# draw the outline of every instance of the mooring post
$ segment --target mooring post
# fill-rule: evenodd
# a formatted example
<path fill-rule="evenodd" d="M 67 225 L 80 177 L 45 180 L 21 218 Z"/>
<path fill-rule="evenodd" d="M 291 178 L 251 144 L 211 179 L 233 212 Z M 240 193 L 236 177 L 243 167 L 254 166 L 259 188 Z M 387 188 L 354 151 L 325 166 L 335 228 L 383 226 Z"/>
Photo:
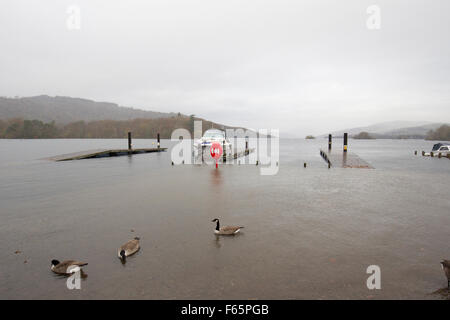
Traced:
<path fill-rule="evenodd" d="M 160 133 L 157 133 L 157 147 L 159 150 L 160 146 Z"/>
<path fill-rule="evenodd" d="M 131 151 L 132 149 L 132 143 L 131 132 L 128 132 L 128 150 Z"/>
<path fill-rule="evenodd" d="M 245 144 L 245 149 L 247 152 L 248 148 L 248 142 L 246 139 Z"/>
<path fill-rule="evenodd" d="M 348 133 L 344 133 L 344 150 L 342 151 L 347 152 L 348 146 Z"/>
<path fill-rule="evenodd" d="M 332 148 L 332 136 L 333 135 L 329 134 L 328 145 L 328 150 L 331 150 Z"/>
<path fill-rule="evenodd" d="M 329 159 L 328 161 L 328 169 L 332 168 L 331 167 L 331 163 Z"/>
<path fill-rule="evenodd" d="M 430 152 L 430 156 L 433 157 L 434 157 L 434 153 L 432 152 Z"/>
<path fill-rule="evenodd" d="M 425 156 L 425 151 L 422 151 L 422 156 Z"/>
<path fill-rule="evenodd" d="M 307 167 L 307 163 L 305 162 L 304 164 L 304 168 L 306 168 Z"/>
<path fill-rule="evenodd" d="M 417 155 L 417 151 L 418 150 L 414 151 L 414 154 Z"/>
<path fill-rule="evenodd" d="M 225 164 L 226 160 L 226 155 L 225 144 L 225 140 L 223 140 L 223 145 L 222 143 L 223 151 L 223 161 Z"/>

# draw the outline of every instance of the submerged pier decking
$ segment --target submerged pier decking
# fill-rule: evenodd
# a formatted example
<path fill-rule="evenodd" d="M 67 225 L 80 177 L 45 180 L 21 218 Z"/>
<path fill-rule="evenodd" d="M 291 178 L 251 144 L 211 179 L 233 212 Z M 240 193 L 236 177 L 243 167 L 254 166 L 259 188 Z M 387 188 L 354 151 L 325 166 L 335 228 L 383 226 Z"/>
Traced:
<path fill-rule="evenodd" d="M 257 149 L 254 148 L 246 148 L 248 149 L 237 150 L 233 150 L 233 152 L 231 153 L 225 154 L 221 156 L 218 160 L 218 163 L 222 163 L 231 162 L 232 160 L 236 160 L 243 157 L 247 156 L 252 153 Z M 206 160 L 213 161 L 214 161 L 210 155 L 209 152 L 209 148 L 202 148 L 200 153 L 196 155 L 193 152 L 193 155 L 195 162 L 205 162 Z"/>
<path fill-rule="evenodd" d="M 124 149 L 99 149 L 84 151 L 73 153 L 55 156 L 53 157 L 47 158 L 48 160 L 59 161 L 81 160 L 84 159 L 101 158 L 108 157 L 123 156 L 127 155 L 149 153 L 158 152 L 162 152 L 167 150 L 167 148 L 142 148 L 140 149 L 130 149 L 132 150 Z"/>
<path fill-rule="evenodd" d="M 354 153 L 334 151 L 326 151 L 320 150 L 320 154 L 325 161 L 329 162 L 332 167 L 353 168 L 357 168 L 374 169 L 374 167 Z"/>

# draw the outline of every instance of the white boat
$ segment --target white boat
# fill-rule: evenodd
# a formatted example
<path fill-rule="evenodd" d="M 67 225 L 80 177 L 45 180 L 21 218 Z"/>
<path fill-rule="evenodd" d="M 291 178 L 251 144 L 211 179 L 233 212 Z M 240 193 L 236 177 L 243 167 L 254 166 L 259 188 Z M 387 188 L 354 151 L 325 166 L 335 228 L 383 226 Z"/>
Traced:
<path fill-rule="evenodd" d="M 232 146 L 230 142 L 226 137 L 225 131 L 217 129 L 209 129 L 203 134 L 202 138 L 195 141 L 194 143 L 194 147 L 199 154 L 203 150 L 208 150 L 209 153 L 209 149 L 214 142 L 218 142 L 224 148 L 223 152 L 229 155 L 232 151 Z"/>
<path fill-rule="evenodd" d="M 448 156 L 446 155 L 450 153 L 450 145 L 446 144 L 438 143 L 433 146 L 432 152 L 436 155 L 438 155 L 440 152 L 442 156 Z"/>
<path fill-rule="evenodd" d="M 440 153 L 442 157 L 447 157 L 450 153 L 450 145 L 448 144 L 438 143 L 434 145 L 430 153 L 424 153 L 424 156 L 430 156 L 432 152 L 433 156 L 438 156 Z"/>

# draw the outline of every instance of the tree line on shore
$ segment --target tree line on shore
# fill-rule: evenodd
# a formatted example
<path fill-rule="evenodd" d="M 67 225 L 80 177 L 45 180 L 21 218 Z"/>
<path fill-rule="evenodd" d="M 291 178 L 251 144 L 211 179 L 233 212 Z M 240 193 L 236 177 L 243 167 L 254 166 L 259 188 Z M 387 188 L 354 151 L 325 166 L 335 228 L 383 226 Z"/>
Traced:
<path fill-rule="evenodd" d="M 450 141 L 450 126 L 448 125 L 442 125 L 442 126 L 438 128 L 435 130 L 430 130 L 427 135 L 426 138 L 426 140 L 435 140 Z"/>
<path fill-rule="evenodd" d="M 420 139 L 431 140 L 450 141 L 450 125 L 443 125 L 438 128 L 434 130 L 430 130 L 426 135 L 396 135 L 376 134 L 372 134 L 364 131 L 352 136 L 353 139 Z"/>
<path fill-rule="evenodd" d="M 155 138 L 159 132 L 162 139 L 171 138 L 172 131 L 179 128 L 187 129 L 192 135 L 194 124 L 194 120 L 202 120 L 203 131 L 213 127 L 222 129 L 222 125 L 196 118 L 192 115 L 190 116 L 179 116 L 166 118 L 150 119 L 139 119 L 119 121 L 113 120 L 103 120 L 87 122 L 83 121 L 78 121 L 65 124 L 58 124 L 54 121 L 46 123 L 39 120 L 26 120 L 18 118 L 3 120 L 0 119 L 0 138 L 11 139 L 39 139 L 62 138 L 123 138 L 127 137 L 127 132 L 131 131 L 134 138 Z"/>
<path fill-rule="evenodd" d="M 26 120 L 19 118 L 3 120 L 0 119 L 0 138 L 7 139 L 39 139 L 62 138 L 127 138 L 127 132 L 131 131 L 134 138 L 155 138 L 158 132 L 163 139 L 171 138 L 171 134 L 175 129 L 182 128 L 186 129 L 193 134 L 194 120 L 201 120 L 202 124 L 203 132 L 210 128 L 218 128 L 222 130 L 223 126 L 212 122 L 197 118 L 193 115 L 189 116 L 180 115 L 164 118 L 151 119 L 117 120 L 102 120 L 86 122 L 84 121 L 77 121 L 64 124 L 58 124 L 54 121 L 46 123 L 39 120 Z M 450 141 L 450 125 L 443 125 L 435 130 L 430 130 L 424 139 L 428 140 L 433 140 Z M 365 139 L 375 138 L 365 132 L 354 138 Z M 418 137 L 405 137 L 401 136 L 391 138 L 420 138 Z"/>

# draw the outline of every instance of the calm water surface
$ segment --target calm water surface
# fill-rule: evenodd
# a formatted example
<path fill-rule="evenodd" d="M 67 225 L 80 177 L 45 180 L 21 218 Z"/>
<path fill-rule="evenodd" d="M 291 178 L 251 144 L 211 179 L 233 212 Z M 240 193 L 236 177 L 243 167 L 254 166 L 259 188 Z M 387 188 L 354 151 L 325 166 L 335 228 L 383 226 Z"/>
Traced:
<path fill-rule="evenodd" d="M 381 299 L 443 299 L 434 292 L 448 285 L 438 262 L 443 258 L 450 258 L 450 160 L 414 156 L 413 151 L 430 150 L 434 142 L 414 140 L 396 140 L 350 141 L 350 149 L 372 165 L 375 169 L 329 169 L 319 155 L 319 148 L 327 146 L 327 140 L 280 140 L 280 169 L 276 176 L 261 176 L 258 167 L 251 165 L 227 165 L 215 170 L 213 166 L 171 166 L 170 152 L 91 160 L 55 162 L 40 159 L 54 155 L 99 148 L 126 148 L 125 140 L 0 140 L 0 298 L 5 299 L 130 299 Z M 52 259 L 79 259 L 90 263 L 84 270 L 89 276 L 81 282 L 82 290 L 67 290 L 65 278 L 54 275 L 49 268 Z M 142 250 L 122 265 L 116 256 L 118 246 L 135 236 L 141 237 Z M 245 225 L 241 235 L 218 239 L 213 233 L 214 224 L 209 221 L 219 216 L 223 224 Z M 381 266 L 382 290 L 368 290 L 366 268 L 373 264 Z M 133 140 L 134 147 L 150 147 L 155 140 Z M 164 139 L 161 145 L 169 147 L 174 144 Z M 343 141 L 335 140 L 335 148 L 340 148 Z"/>

